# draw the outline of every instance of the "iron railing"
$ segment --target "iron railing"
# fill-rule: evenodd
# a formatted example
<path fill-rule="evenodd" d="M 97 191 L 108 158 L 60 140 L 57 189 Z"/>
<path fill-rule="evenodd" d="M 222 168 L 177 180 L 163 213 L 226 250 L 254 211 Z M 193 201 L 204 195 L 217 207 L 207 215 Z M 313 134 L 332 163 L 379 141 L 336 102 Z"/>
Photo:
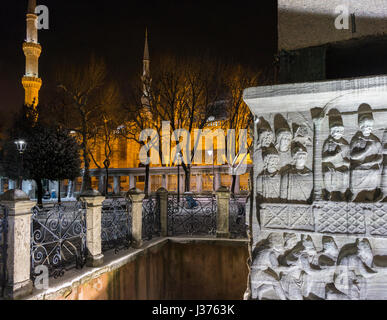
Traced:
<path fill-rule="evenodd" d="M 153 195 L 143 200 L 142 213 L 142 239 L 150 240 L 154 237 L 159 237 L 161 233 L 160 207 L 160 200 L 159 195 Z"/>
<path fill-rule="evenodd" d="M 102 211 L 101 228 L 102 250 L 105 251 L 114 249 L 116 254 L 123 249 L 129 249 L 132 239 L 131 215 L 132 207 L 130 200 L 124 199 L 109 199 L 103 202 Z"/>
<path fill-rule="evenodd" d="M 82 202 L 74 202 L 76 203 L 56 204 L 52 208 L 42 209 L 36 206 L 32 210 L 31 237 L 31 274 L 32 278 L 36 278 L 35 267 L 42 265 L 48 267 L 49 275 L 55 277 L 62 276 L 64 272 L 72 268 L 82 268 L 86 261 L 87 252 L 86 243 L 86 203 Z"/>
<path fill-rule="evenodd" d="M 195 195 L 181 195 L 178 202 L 178 196 L 174 195 L 169 195 L 168 204 L 168 235 L 172 236 L 185 235 L 216 235 L 216 220 L 217 204 L 214 196 L 209 195 L 204 197 Z"/>
<path fill-rule="evenodd" d="M 229 210 L 229 227 L 230 233 L 232 238 L 247 238 L 246 214 L 246 200 L 245 196 L 240 198 L 234 197 L 230 199 Z"/>
<path fill-rule="evenodd" d="M 7 280 L 7 275 L 6 271 L 7 271 L 6 265 L 7 257 L 7 242 L 8 220 L 8 209 L 5 205 L 0 205 L 0 277 L 1 295 L 3 295 Z"/>

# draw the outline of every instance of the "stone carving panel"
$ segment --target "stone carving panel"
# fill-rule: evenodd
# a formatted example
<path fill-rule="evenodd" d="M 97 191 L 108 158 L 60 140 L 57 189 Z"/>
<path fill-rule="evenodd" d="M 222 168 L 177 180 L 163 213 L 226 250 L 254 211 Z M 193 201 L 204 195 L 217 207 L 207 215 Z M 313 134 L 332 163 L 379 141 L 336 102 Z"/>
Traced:
<path fill-rule="evenodd" d="M 375 205 L 372 211 L 370 226 L 370 234 L 376 236 L 386 236 L 387 238 L 387 204 L 383 204 L 381 203 L 379 204 L 375 204 Z"/>
<path fill-rule="evenodd" d="M 262 223 L 263 227 L 269 229 L 284 229 L 297 230 L 314 231 L 314 221 L 313 216 L 312 207 L 308 205 L 297 205 L 291 206 L 284 204 L 269 204 L 265 205 L 262 205 L 261 211 Z"/>
<path fill-rule="evenodd" d="M 365 215 L 363 209 L 365 208 L 360 205 L 342 202 L 321 202 L 316 204 L 315 202 L 313 211 L 316 218 L 317 226 L 316 232 L 338 234 L 366 234 L 366 224 Z"/>
<path fill-rule="evenodd" d="M 293 233 L 271 233 L 254 247 L 252 258 L 252 299 L 308 300 L 324 299 L 329 300 L 366 300 L 369 289 L 369 280 L 376 276 L 380 270 L 384 272 L 385 267 L 379 262 L 387 257 L 374 256 L 369 239 L 357 239 L 351 242 L 344 244 L 339 247 L 334 238 L 329 236 L 322 236 L 320 250 L 318 250 L 312 237 L 304 234 L 299 236 Z"/>
<path fill-rule="evenodd" d="M 306 114 L 294 114 L 287 116 L 276 114 L 273 119 L 266 120 L 263 116 L 257 120 L 256 130 L 258 138 L 256 142 L 255 153 L 260 160 L 256 163 L 263 163 L 258 168 L 259 173 L 256 180 L 257 195 L 260 203 L 268 202 L 273 203 L 289 202 L 294 203 L 307 203 L 311 201 L 313 185 L 312 161 L 313 151 L 313 137 L 312 122 L 310 116 Z"/>
<path fill-rule="evenodd" d="M 387 257 L 387 122 L 387 77 L 366 79 L 354 79 L 342 81 L 287 85 L 249 89 L 245 98 L 255 117 L 254 170 L 255 196 L 251 205 L 254 212 L 251 219 L 254 248 L 251 269 L 251 298 L 256 299 L 352 299 L 357 300 L 381 297 L 387 300 Z M 374 250 L 383 253 L 374 256 Z"/>

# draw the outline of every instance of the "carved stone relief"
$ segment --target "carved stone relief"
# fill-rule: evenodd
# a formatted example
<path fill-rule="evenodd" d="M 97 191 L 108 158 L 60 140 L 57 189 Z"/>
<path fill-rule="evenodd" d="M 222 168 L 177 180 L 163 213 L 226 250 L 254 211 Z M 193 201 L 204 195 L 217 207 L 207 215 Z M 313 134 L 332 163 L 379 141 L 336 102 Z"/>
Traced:
<path fill-rule="evenodd" d="M 367 279 L 374 275 L 372 250 L 369 241 L 365 239 L 342 245 L 340 250 L 335 240 L 338 235 L 351 235 L 382 238 L 387 238 L 387 204 L 377 203 L 385 199 L 387 188 L 387 182 L 381 172 L 387 171 L 387 134 L 384 134 L 383 145 L 378 136 L 374 134 L 374 117 L 370 105 L 362 104 L 356 111 L 357 122 L 348 133 L 342 115 L 338 109 L 331 109 L 326 115 L 326 129 L 316 132 L 310 131 L 312 120 L 304 115 L 297 115 L 298 123 L 293 114 L 283 115 L 277 114 L 272 118 L 261 117 L 257 127 L 258 136 L 255 153 L 261 154 L 261 169 L 256 177 L 256 192 L 257 212 L 260 229 L 273 232 L 266 238 L 255 243 L 251 273 L 252 299 L 367 299 Z M 321 161 L 321 194 L 316 193 L 316 165 L 316 161 Z M 310 232 L 323 235 L 321 241 L 321 250 L 317 250 L 312 237 L 299 232 Z M 317 140 L 321 145 L 320 153 L 316 155 L 315 144 Z"/>
<path fill-rule="evenodd" d="M 246 91 L 245 100 L 255 116 L 254 172 L 255 192 L 251 205 L 254 212 L 250 221 L 253 239 L 253 258 L 251 266 L 251 299 L 258 299 L 387 299 L 387 122 L 387 106 L 387 77 L 371 78 L 253 88 Z"/>
<path fill-rule="evenodd" d="M 368 104 L 363 104 L 359 107 L 358 122 L 360 131 L 357 132 L 353 138 L 350 145 L 351 157 L 351 185 L 352 199 L 357 202 L 366 201 L 374 201 L 381 200 L 381 194 L 380 190 L 383 156 L 381 141 L 372 133 L 374 125 L 374 120 L 371 108 Z"/>
<path fill-rule="evenodd" d="M 316 248 L 315 243 L 311 236 L 303 234 L 299 235 L 292 233 L 272 233 L 256 245 L 253 251 L 252 276 L 252 299 L 260 299 L 271 298 L 285 300 L 313 300 L 317 299 L 336 300 L 366 300 L 370 281 L 379 271 L 385 272 L 385 268 L 378 262 L 387 258 L 381 256 L 375 257 L 368 239 L 358 239 L 343 245 L 339 248 L 334 238 L 330 236 L 322 236 L 320 250 Z"/>

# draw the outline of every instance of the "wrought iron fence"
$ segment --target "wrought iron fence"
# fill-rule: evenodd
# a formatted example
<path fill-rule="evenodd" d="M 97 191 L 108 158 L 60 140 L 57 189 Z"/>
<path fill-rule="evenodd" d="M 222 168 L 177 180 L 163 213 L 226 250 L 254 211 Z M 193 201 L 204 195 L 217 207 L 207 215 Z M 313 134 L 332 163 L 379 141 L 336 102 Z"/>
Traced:
<path fill-rule="evenodd" d="M 7 242 L 8 220 L 8 209 L 5 205 L 0 205 L 0 277 L 1 295 L 4 295 L 3 294 L 7 279 L 6 269 L 7 251 Z"/>
<path fill-rule="evenodd" d="M 49 275 L 55 277 L 62 276 L 64 272 L 72 268 L 82 268 L 86 261 L 87 252 L 86 243 L 86 203 L 82 202 L 57 204 L 50 208 L 43 209 L 36 207 L 32 208 L 31 239 L 31 274 L 32 278 L 36 277 L 35 271 L 37 266 L 42 265 L 48 267 Z"/>
<path fill-rule="evenodd" d="M 214 196 L 205 196 L 205 197 L 190 195 L 181 195 L 179 201 L 177 195 L 170 195 L 168 201 L 168 234 L 172 236 L 183 235 L 216 235 L 216 220 L 217 204 Z"/>
<path fill-rule="evenodd" d="M 159 195 L 154 196 L 150 196 L 146 199 L 143 200 L 142 211 L 142 239 L 150 240 L 154 237 L 159 237 L 161 233 L 160 206 L 160 202 Z"/>
<path fill-rule="evenodd" d="M 110 199 L 105 201 L 104 202 L 102 208 L 102 223 L 101 227 L 102 249 L 104 251 L 114 249 L 116 253 L 123 249 L 129 249 L 132 238 L 131 217 L 132 205 L 129 199 Z"/>
<path fill-rule="evenodd" d="M 229 206 L 229 228 L 231 237 L 236 238 L 247 238 L 246 214 L 246 198 L 231 198 Z"/>

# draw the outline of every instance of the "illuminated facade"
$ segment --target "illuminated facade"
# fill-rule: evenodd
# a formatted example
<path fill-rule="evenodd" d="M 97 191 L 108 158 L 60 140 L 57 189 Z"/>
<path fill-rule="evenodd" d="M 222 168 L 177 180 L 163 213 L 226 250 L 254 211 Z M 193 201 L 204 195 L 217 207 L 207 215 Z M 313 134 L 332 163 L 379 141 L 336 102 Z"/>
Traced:
<path fill-rule="evenodd" d="M 42 49 L 42 48 L 38 41 L 37 15 L 35 14 L 36 0 L 29 0 L 28 5 L 28 9 L 26 19 L 26 31 L 27 29 L 26 39 L 23 45 L 23 51 L 26 57 L 26 61 L 25 74 L 22 79 L 22 84 L 24 88 L 25 92 L 25 105 L 36 107 L 39 101 L 39 91 L 42 85 L 42 81 L 39 77 L 39 59 Z"/>
<path fill-rule="evenodd" d="M 109 171 L 108 192 L 115 194 L 119 194 L 135 187 L 144 191 L 145 179 L 145 167 L 141 164 L 139 159 L 140 147 L 137 142 L 120 137 L 117 137 L 112 144 L 112 156 L 110 160 L 111 164 Z M 229 165 L 221 165 L 222 161 L 217 157 L 218 149 L 226 146 L 218 146 L 218 139 L 214 139 L 214 152 L 213 165 L 192 165 L 191 169 L 190 190 L 196 192 L 212 191 L 222 185 L 231 187 L 232 181 Z M 180 175 L 180 191 L 184 193 L 184 171 L 181 166 L 179 171 L 177 167 L 173 162 L 174 157 L 170 156 L 171 163 L 163 167 L 156 165 L 151 165 L 149 187 L 148 192 L 154 192 L 163 187 L 170 191 L 177 191 L 178 170 Z M 97 144 L 93 152 L 93 157 L 98 166 L 92 162 L 91 165 L 92 187 L 103 193 L 106 188 L 106 174 L 102 164 L 105 159 L 103 143 Z M 143 64 L 143 72 L 141 77 L 143 84 L 143 90 L 142 103 L 144 107 L 144 112 L 150 112 L 147 110 L 149 87 L 152 83 L 150 66 L 151 62 L 149 53 L 148 34 L 146 31 Z M 215 109 L 218 110 L 211 121 L 209 121 L 204 129 L 209 129 L 215 131 L 222 128 L 224 123 L 227 119 L 225 115 L 225 109 L 224 105 L 228 101 L 219 101 Z M 236 192 L 248 190 L 248 173 L 236 178 Z M 202 146 L 197 149 L 202 154 L 204 159 L 206 150 L 205 150 L 204 137 Z M 75 185 L 75 191 L 80 190 L 81 184 L 81 178 L 79 178 Z M 248 164 L 251 165 L 251 160 L 248 156 Z M 193 136 L 191 145 L 194 145 Z"/>

